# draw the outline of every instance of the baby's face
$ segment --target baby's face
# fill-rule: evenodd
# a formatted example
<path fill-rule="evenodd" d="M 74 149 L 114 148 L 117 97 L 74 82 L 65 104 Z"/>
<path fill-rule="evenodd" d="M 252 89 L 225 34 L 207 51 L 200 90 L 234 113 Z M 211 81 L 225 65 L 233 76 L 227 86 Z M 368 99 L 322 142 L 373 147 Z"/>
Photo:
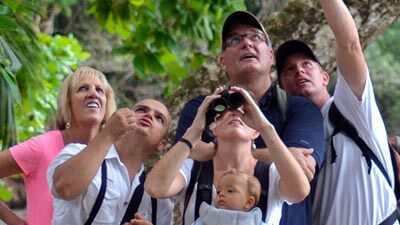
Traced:
<path fill-rule="evenodd" d="M 231 210 L 246 211 L 245 206 L 250 196 L 249 196 L 247 188 L 247 183 L 244 177 L 230 174 L 231 175 L 226 175 L 222 177 L 219 181 L 217 185 L 217 195 L 214 201 L 215 201 L 216 208 L 228 209 Z"/>

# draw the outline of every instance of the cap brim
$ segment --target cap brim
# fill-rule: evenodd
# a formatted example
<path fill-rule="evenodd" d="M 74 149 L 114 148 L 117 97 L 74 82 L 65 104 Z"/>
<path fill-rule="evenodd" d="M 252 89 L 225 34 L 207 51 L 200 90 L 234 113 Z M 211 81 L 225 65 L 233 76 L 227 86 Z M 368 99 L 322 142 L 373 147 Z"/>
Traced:
<path fill-rule="evenodd" d="M 275 56 L 277 72 L 278 76 L 280 75 L 284 66 L 285 62 L 287 58 L 295 54 L 302 54 L 308 57 L 312 60 L 320 64 L 319 60 L 317 58 L 311 48 L 305 43 L 301 41 L 297 40 L 289 40 L 280 45 L 277 50 Z"/>

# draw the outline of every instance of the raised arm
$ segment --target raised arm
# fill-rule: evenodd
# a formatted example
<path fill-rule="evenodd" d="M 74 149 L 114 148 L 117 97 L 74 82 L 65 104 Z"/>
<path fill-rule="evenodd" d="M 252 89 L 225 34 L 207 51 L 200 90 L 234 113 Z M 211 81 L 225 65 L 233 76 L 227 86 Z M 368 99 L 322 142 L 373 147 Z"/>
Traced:
<path fill-rule="evenodd" d="M 112 144 L 116 141 L 129 130 L 135 128 L 135 118 L 133 112 L 129 109 L 125 108 L 117 111 L 113 114 L 101 132 L 79 153 L 57 167 L 54 172 L 53 177 L 53 185 L 56 192 L 60 197 L 66 200 L 74 199 L 85 191 L 97 173 L 100 167 Z"/>
<path fill-rule="evenodd" d="M 321 5 L 327 21 L 335 36 L 336 42 L 336 59 L 338 67 L 347 82 L 358 99 L 361 100 L 362 95 L 365 86 L 367 74 L 367 67 L 360 42 L 356 25 L 352 17 L 343 0 L 320 0 Z"/>
<path fill-rule="evenodd" d="M 307 178 L 299 164 L 282 141 L 273 126 L 262 113 L 257 105 L 247 92 L 241 88 L 233 87 L 232 90 L 239 92 L 245 97 L 244 110 L 244 121 L 246 124 L 254 129 L 258 130 L 265 143 L 268 147 L 272 161 L 274 162 L 280 175 L 279 188 L 280 193 L 288 200 L 292 202 L 299 202 L 305 198 L 310 192 L 310 186 Z"/>
<path fill-rule="evenodd" d="M 179 172 L 185 161 L 190 156 L 190 150 L 187 144 L 178 140 L 177 140 L 176 144 L 157 162 L 148 175 L 145 182 L 145 190 L 152 196 L 158 198 L 164 198 L 174 196 L 184 189 L 186 185 L 185 177 Z M 201 135 L 204 129 L 205 123 L 205 114 L 209 104 L 215 99 L 219 97 L 216 93 L 222 92 L 218 88 L 214 94 L 215 95 L 208 96 L 199 107 L 195 118 L 191 126 L 185 132 L 182 137 L 190 142 L 193 146 L 192 151 L 202 151 L 196 146 L 200 143 Z"/>

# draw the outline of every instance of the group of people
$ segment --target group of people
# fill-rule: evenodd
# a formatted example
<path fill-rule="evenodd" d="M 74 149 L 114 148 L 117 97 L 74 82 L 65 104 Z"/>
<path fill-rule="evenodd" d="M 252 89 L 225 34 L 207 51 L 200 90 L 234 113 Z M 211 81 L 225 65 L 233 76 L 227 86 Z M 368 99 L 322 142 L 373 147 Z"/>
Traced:
<path fill-rule="evenodd" d="M 180 115 L 174 144 L 146 175 L 144 163 L 154 152 L 164 149 L 167 143 L 165 138 L 171 118 L 165 104 L 153 99 L 140 100 L 131 108 L 116 109 L 113 91 L 103 74 L 95 69 L 83 67 L 65 79 L 59 93 L 57 115 L 57 130 L 44 133 L 0 153 L 0 177 L 23 173 L 27 194 L 27 220 L 20 218 L 4 205 L 0 203 L 0 219 L 9 224 L 122 224 L 129 225 L 172 224 L 174 204 L 179 203 L 182 224 L 216 224 L 324 225 L 351 224 L 388 225 L 399 224 L 393 184 L 394 177 L 385 127 L 377 106 L 369 73 L 362 51 L 356 25 L 343 0 L 320 0 L 325 17 L 335 36 L 338 77 L 334 95 L 330 96 L 327 89 L 330 76 L 324 70 L 310 47 L 299 39 L 285 42 L 274 52 L 268 34 L 261 23 L 248 11 L 235 11 L 227 17 L 223 26 L 220 64 L 229 79 L 230 88 L 219 87 L 210 95 L 196 97 L 187 102 Z M 333 104 L 354 125 L 360 136 L 372 150 L 389 175 L 388 180 L 380 168 L 367 160 L 356 143 L 344 134 L 336 131 L 328 116 Z M 207 113 L 224 90 L 241 95 L 243 101 L 240 107 L 227 106 L 226 110 L 217 113 L 210 127 L 207 120 Z M 279 86 L 272 81 L 270 74 L 275 63 Z M 209 142 L 203 137 L 211 134 L 203 132 L 207 126 L 216 140 Z"/>

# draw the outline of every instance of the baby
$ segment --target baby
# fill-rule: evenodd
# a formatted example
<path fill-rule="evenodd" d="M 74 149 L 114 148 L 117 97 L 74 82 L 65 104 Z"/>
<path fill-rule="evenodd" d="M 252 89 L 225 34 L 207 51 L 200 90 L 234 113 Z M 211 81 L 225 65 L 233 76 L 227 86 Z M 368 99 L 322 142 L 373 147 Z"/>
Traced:
<path fill-rule="evenodd" d="M 223 224 L 236 225 L 263 225 L 261 210 L 256 206 L 259 200 L 261 189 L 261 185 L 257 178 L 249 174 L 235 170 L 229 170 L 222 175 L 218 181 L 216 186 L 217 190 L 217 195 L 214 200 L 215 207 L 211 206 L 204 202 L 200 205 L 199 217 L 193 225 L 219 225 Z"/>

